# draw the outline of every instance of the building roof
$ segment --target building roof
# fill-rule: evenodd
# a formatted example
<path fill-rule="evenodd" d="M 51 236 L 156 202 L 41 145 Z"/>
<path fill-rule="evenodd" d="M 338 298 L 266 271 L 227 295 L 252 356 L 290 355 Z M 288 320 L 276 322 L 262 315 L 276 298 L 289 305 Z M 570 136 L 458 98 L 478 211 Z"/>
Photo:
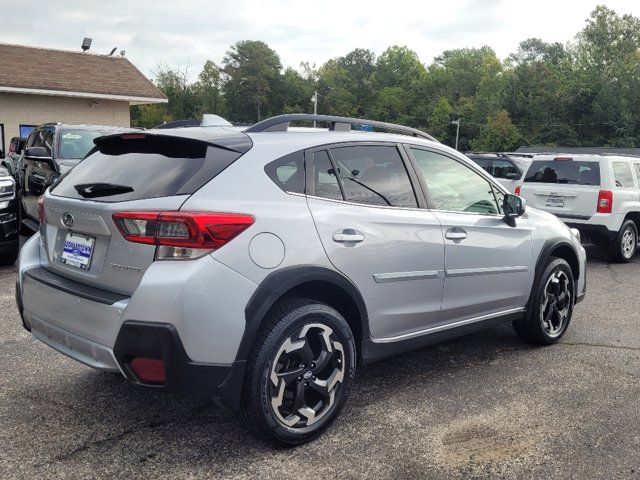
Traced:
<path fill-rule="evenodd" d="M 531 146 L 524 146 L 517 149 L 515 153 L 528 153 L 547 154 L 561 153 L 572 154 L 603 154 L 634 155 L 640 155 L 640 148 L 626 148 L 604 147 L 564 147 L 560 146 L 556 147 L 549 147 L 545 146 L 541 147 Z"/>
<path fill-rule="evenodd" d="M 151 103 L 166 103 L 167 99 L 162 92 L 125 57 L 102 55 L 72 51 L 58 50 L 27 46 L 4 44 L 0 43 L 0 92 L 8 92 L 47 95 L 55 95 L 127 101 L 132 104 Z"/>

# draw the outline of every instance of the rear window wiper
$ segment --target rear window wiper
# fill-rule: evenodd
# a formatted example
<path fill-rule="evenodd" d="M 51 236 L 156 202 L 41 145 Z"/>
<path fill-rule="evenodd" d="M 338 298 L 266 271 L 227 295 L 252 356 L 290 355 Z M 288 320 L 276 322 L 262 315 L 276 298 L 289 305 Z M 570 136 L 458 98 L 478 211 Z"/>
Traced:
<path fill-rule="evenodd" d="M 85 198 L 95 198 L 116 195 L 133 192 L 135 190 L 130 186 L 107 183 L 89 183 L 87 184 L 83 184 L 73 185 L 78 194 Z"/>

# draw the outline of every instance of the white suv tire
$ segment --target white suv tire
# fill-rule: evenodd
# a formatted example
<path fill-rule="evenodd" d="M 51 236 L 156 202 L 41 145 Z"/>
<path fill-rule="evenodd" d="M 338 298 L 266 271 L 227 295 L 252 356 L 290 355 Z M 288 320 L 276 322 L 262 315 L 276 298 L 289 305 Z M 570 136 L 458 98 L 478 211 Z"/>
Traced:
<path fill-rule="evenodd" d="M 637 225 L 631 220 L 625 220 L 611 245 L 611 253 L 614 260 L 620 263 L 626 263 L 631 262 L 637 251 L 638 237 Z"/>

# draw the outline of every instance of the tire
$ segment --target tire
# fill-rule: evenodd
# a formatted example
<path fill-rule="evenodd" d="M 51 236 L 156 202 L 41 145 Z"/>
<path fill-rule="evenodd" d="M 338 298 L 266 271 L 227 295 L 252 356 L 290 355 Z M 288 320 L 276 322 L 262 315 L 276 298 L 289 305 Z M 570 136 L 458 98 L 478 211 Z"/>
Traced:
<path fill-rule="evenodd" d="M 613 260 L 619 263 L 626 263 L 631 262 L 637 251 L 638 239 L 638 233 L 636 225 L 632 220 L 625 220 L 622 225 L 616 237 L 611 244 L 611 255 Z"/>
<path fill-rule="evenodd" d="M 247 364 L 240 409 L 236 414 L 249 430 L 278 445 L 295 446 L 311 441 L 321 435 L 333 422 L 343 407 L 355 375 L 356 365 L 356 348 L 353 335 L 344 317 L 332 307 L 314 300 L 296 298 L 278 302 L 266 317 L 263 326 L 257 336 Z"/>
<path fill-rule="evenodd" d="M 575 303 L 575 284 L 571 266 L 562 258 L 551 257 L 534 287 L 531 305 L 523 318 L 513 322 L 513 327 L 520 338 L 527 342 L 542 345 L 550 345 L 559 341 L 566 331 L 570 323 Z"/>
<path fill-rule="evenodd" d="M 15 264 L 18 258 L 19 254 L 19 240 L 16 240 L 11 246 L 4 250 L 0 254 L 0 266 L 10 266 Z"/>

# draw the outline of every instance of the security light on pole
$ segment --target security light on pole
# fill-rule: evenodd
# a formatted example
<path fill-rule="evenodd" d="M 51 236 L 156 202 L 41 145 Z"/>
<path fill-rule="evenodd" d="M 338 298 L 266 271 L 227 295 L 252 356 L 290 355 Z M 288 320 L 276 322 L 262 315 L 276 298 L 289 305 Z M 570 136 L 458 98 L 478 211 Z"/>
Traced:
<path fill-rule="evenodd" d="M 459 131 L 460 129 L 460 118 L 459 118 L 451 122 L 451 123 L 456 125 L 456 135 L 455 146 L 455 150 L 458 150 Z"/>
<path fill-rule="evenodd" d="M 314 95 L 312 96 L 311 101 L 313 104 L 313 112 L 315 116 L 317 113 L 318 94 L 317 89 L 315 92 L 314 90 Z M 313 126 L 315 129 L 316 125 L 316 121 L 313 122 Z"/>

